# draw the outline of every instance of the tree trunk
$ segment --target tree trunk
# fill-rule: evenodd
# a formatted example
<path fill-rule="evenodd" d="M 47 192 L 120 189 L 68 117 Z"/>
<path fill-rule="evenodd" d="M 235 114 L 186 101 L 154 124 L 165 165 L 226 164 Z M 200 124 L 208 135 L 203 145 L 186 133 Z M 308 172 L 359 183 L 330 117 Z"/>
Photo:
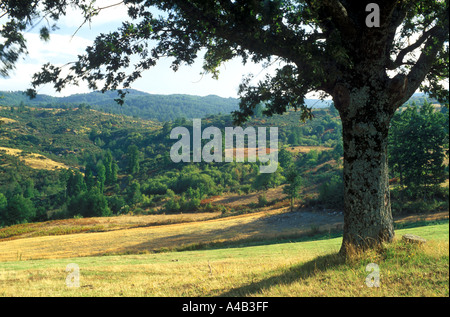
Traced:
<path fill-rule="evenodd" d="M 344 228 L 343 241 L 341 249 L 341 254 L 347 254 L 349 247 L 360 249 L 372 246 L 387 241 L 392 241 L 394 233 L 389 190 L 388 160 L 387 153 L 389 124 L 393 114 L 392 108 L 379 99 L 380 94 L 370 94 L 368 89 L 360 89 L 350 93 L 344 88 L 345 95 L 339 94 L 334 103 L 339 106 L 343 127 L 344 159 Z M 342 104 L 342 96 L 345 100 Z"/>

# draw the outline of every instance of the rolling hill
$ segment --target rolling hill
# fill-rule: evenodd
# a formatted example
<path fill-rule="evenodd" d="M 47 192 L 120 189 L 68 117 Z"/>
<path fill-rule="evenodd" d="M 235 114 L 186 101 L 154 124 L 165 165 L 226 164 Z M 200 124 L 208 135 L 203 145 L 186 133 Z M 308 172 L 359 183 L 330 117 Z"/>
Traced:
<path fill-rule="evenodd" d="M 38 95 L 35 99 L 31 100 L 21 92 L 0 92 L 0 105 L 7 106 L 15 106 L 26 105 L 34 107 L 55 108 L 64 108 L 77 107 L 82 104 L 87 105 L 93 109 L 108 113 L 121 114 L 137 117 L 144 119 L 162 121 L 172 121 L 178 118 L 184 118 L 188 119 L 197 118 L 203 118 L 210 115 L 219 114 L 228 114 L 238 109 L 239 100 L 234 98 L 224 98 L 214 95 L 210 95 L 202 97 L 182 94 L 166 95 L 150 94 L 136 90 L 129 90 L 123 106 L 118 105 L 115 99 L 118 97 L 116 92 L 110 91 L 103 93 L 97 91 L 85 94 L 77 94 L 65 97 L 56 97 L 45 95 Z M 309 107 L 318 108 L 328 107 L 331 102 L 314 99 L 307 99 L 305 104 Z"/>

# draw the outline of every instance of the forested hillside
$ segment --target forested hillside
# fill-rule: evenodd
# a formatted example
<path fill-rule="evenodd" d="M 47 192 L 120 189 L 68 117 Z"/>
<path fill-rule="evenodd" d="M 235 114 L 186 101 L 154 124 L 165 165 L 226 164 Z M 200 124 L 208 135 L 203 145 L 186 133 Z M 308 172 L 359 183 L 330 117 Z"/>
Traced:
<path fill-rule="evenodd" d="M 94 92 L 86 94 L 78 94 L 65 97 L 54 97 L 46 95 L 39 95 L 34 99 L 31 100 L 21 92 L 0 92 L 0 105 L 15 106 L 27 105 L 29 106 L 49 108 L 60 108 L 64 109 L 77 107 L 81 105 L 87 106 L 93 109 L 108 113 L 120 114 L 163 122 L 176 120 L 178 118 L 184 118 L 188 119 L 199 118 L 214 114 L 228 114 L 238 109 L 238 99 L 232 98 L 223 98 L 213 95 L 202 97 L 198 96 L 177 94 L 175 95 L 160 95 L 150 94 L 135 90 L 129 90 L 123 106 L 121 106 L 114 100 L 118 97 L 116 92 Z M 306 100 L 308 107 L 320 108 L 329 106 L 331 102 L 313 99 Z"/>
<path fill-rule="evenodd" d="M 94 92 L 87 94 L 78 94 L 65 97 L 55 97 L 44 95 L 38 95 L 36 99 L 30 100 L 20 92 L 0 92 L 0 96 L 4 97 L 0 101 L 0 105 L 10 105 L 14 106 L 27 105 L 38 107 L 67 109 L 84 105 L 96 110 L 102 111 L 108 113 L 123 114 L 129 116 L 139 117 L 145 119 L 161 121 L 170 121 L 180 117 L 191 118 L 203 117 L 206 115 L 222 113 L 229 113 L 237 109 L 238 100 L 230 98 L 221 98 L 213 95 L 204 97 L 185 95 L 155 95 L 149 94 L 135 90 L 131 90 L 126 98 L 124 106 L 120 106 L 115 100 L 118 94 L 114 92 Z"/>
<path fill-rule="evenodd" d="M 161 123 L 140 118 L 104 113 L 94 110 L 91 104 L 82 103 L 76 107 L 58 108 L 34 108 L 23 99 L 19 105 L 7 105 L 8 99 L 4 98 L 0 110 L 0 227 L 23 222 L 76 217 L 107 216 L 122 214 L 145 214 L 204 211 L 220 211 L 224 214 L 250 212 L 264 206 L 287 200 L 293 206 L 319 206 L 341 210 L 343 201 L 342 159 L 343 151 L 341 139 L 342 128 L 337 110 L 333 107 L 313 110 L 314 119 L 301 123 L 299 113 L 290 112 L 268 118 L 263 115 L 261 106 L 247 125 L 258 127 L 279 127 L 279 167 L 274 174 L 260 174 L 259 163 L 173 163 L 169 155 L 171 146 L 176 142 L 169 137 L 173 127 L 183 126 L 192 131 L 192 121 L 184 117 Z M 418 211 L 433 208 L 437 210 L 448 208 L 448 189 L 441 186 L 442 182 L 448 181 L 448 108 L 433 106 L 423 99 L 421 104 L 406 105 L 398 113 L 394 124 L 407 124 L 413 115 L 420 121 L 414 128 L 424 141 L 419 149 L 409 145 L 408 133 L 402 136 L 393 134 L 391 142 L 392 160 L 391 174 L 395 212 Z M 259 193 L 258 204 L 242 205 L 231 208 L 211 203 L 211 198 L 228 193 L 238 194 Z M 213 126 L 222 129 L 233 126 L 232 116 L 228 114 L 203 116 L 202 128 Z M 401 164 L 402 149 L 411 157 L 420 157 L 424 165 Z M 270 188 L 282 188 L 283 195 L 273 201 L 266 198 L 265 193 Z M 426 173 L 420 183 L 408 181 L 416 178 L 414 172 Z M 424 157 L 423 153 L 433 153 L 432 159 Z"/>

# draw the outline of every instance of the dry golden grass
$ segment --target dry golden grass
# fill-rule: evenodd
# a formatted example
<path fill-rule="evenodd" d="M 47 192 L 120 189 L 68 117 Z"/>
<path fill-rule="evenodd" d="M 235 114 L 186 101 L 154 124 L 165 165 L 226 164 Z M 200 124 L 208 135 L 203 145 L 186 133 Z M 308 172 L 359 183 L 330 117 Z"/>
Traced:
<path fill-rule="evenodd" d="M 218 244 L 228 242 L 269 239 L 273 238 L 298 236 L 313 233 L 341 230 L 343 222 L 342 216 L 336 215 L 332 216 L 325 213 L 310 212 L 290 213 L 288 207 L 278 209 L 266 210 L 249 214 L 219 218 L 219 213 L 168 215 L 130 216 L 60 220 L 38 224 L 24 224 L 1 229 L 0 234 L 3 238 L 0 242 L 0 261 L 8 261 L 42 259 L 51 259 L 119 254 L 150 253 L 154 251 L 184 249 L 201 245 Z M 439 214 L 435 219 L 448 219 L 448 212 Z M 412 217 L 407 221 L 414 221 Z"/>
<path fill-rule="evenodd" d="M 8 118 L 0 117 L 0 123 L 12 123 L 17 122 L 16 120 Z"/>
<path fill-rule="evenodd" d="M 297 296 L 448 296 L 448 224 L 439 225 L 399 230 L 398 235 L 414 232 L 430 240 L 423 246 L 405 245 L 400 238 L 382 250 L 371 250 L 346 261 L 337 255 L 342 239 L 338 238 L 219 249 L 151 254 L 111 256 L 32 261 L 0 262 L 0 296 L 154 296 L 166 297 L 207 296 L 261 296 L 272 297 Z M 378 263 L 380 268 L 380 287 L 369 287 L 364 283 L 368 274 L 365 266 L 370 263 Z M 80 286 L 75 288 L 67 287 L 66 280 L 69 274 L 65 269 L 70 262 L 78 265 L 80 274 Z"/>
<path fill-rule="evenodd" d="M 0 147 L 0 151 L 4 151 L 7 155 L 20 157 L 23 162 L 30 167 L 36 169 L 52 170 L 59 169 L 68 169 L 69 167 L 62 163 L 54 161 L 42 155 L 34 153 L 30 153 L 25 155 L 22 155 L 23 150 L 4 147 Z"/>
<path fill-rule="evenodd" d="M 264 237 L 280 234 L 279 232 L 261 231 L 263 227 L 256 221 L 268 215 L 265 211 L 248 215 L 243 215 L 211 220 L 165 225 L 157 225 L 119 230 L 100 232 L 81 233 L 58 236 L 45 236 L 4 241 L 0 242 L 0 261 L 13 261 L 19 259 L 25 260 L 34 259 L 61 258 L 112 254 L 148 252 L 155 250 L 169 249 L 192 245 L 242 240 L 242 239 Z M 114 222 L 115 218 L 107 218 Z M 285 232 L 291 234 L 292 229 Z M 269 214 L 277 213 L 273 211 Z"/>
<path fill-rule="evenodd" d="M 216 218 L 222 213 L 216 212 L 214 213 L 175 214 L 167 215 L 138 215 L 134 216 L 128 215 L 122 215 L 114 217 L 101 217 L 55 220 L 37 223 L 18 224 L 0 229 L 0 241 L 12 240 L 42 236 L 52 236 L 91 232 L 102 232 L 135 228 L 150 227 L 152 226 L 199 221 Z"/>
<path fill-rule="evenodd" d="M 313 150 L 320 152 L 323 151 L 327 151 L 332 150 L 332 148 L 321 146 L 296 146 L 292 147 L 286 147 L 286 150 L 290 152 L 295 154 L 302 153 L 308 153 Z"/>

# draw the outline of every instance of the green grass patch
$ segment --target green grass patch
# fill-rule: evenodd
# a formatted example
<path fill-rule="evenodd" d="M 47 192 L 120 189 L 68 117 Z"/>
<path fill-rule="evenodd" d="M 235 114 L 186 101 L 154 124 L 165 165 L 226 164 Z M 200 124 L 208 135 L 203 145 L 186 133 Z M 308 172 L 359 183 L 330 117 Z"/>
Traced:
<path fill-rule="evenodd" d="M 243 245 L 216 249 L 134 255 L 87 257 L 67 259 L 6 262 L 0 263 L 0 295 L 5 296 L 192 296 L 379 296 L 449 296 L 449 227 L 448 222 L 396 230 L 397 240 L 378 249 L 355 255 L 346 260 L 337 254 L 342 241 L 341 237 L 327 237 L 323 235 L 317 239 L 303 237 L 302 241 L 287 241 L 262 245 Z M 80 269 L 80 288 L 70 288 L 64 283 L 68 274 L 65 270 L 68 263 L 76 263 Z M 379 266 L 380 287 L 368 287 L 365 280 L 371 272 L 365 270 L 371 262 Z M 411 232 L 428 240 L 424 245 L 411 245 L 401 240 L 401 235 Z"/>

